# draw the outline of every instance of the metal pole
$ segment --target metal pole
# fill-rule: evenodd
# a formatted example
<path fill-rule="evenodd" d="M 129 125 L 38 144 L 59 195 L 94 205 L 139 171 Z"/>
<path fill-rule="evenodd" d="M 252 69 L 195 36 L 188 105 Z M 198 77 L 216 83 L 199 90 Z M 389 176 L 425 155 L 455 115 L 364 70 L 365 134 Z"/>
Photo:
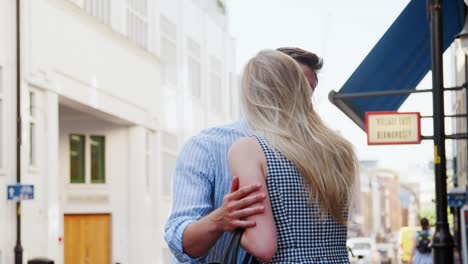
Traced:
<path fill-rule="evenodd" d="M 21 91 L 20 58 L 21 60 L 20 53 L 20 39 L 20 0 L 16 0 L 16 49 L 16 83 L 17 89 L 16 100 L 17 122 L 17 127 L 16 132 L 17 136 L 16 155 L 16 180 L 19 185 L 21 182 L 21 141 L 22 141 L 21 136 L 21 99 Z M 16 204 L 16 244 L 14 249 L 15 257 L 15 264 L 23 264 L 23 248 L 21 244 L 21 203 L 19 200 Z"/>
<path fill-rule="evenodd" d="M 433 105 L 434 117 L 433 121 L 434 131 L 434 154 L 435 176 L 436 202 L 436 221 L 435 231 L 432 244 L 433 252 L 433 259 L 435 264 L 442 264 L 453 263 L 454 259 L 453 252 L 454 243 L 453 238 L 450 233 L 447 221 L 447 207 L 446 172 L 445 137 L 444 112 L 443 63 L 442 34 L 442 0 L 429 0 L 429 6 L 431 45 L 431 57 L 432 71 L 433 93 Z"/>
<path fill-rule="evenodd" d="M 329 97 L 332 96 L 332 99 L 349 99 L 360 98 L 377 97 L 392 96 L 407 95 L 417 93 L 427 93 L 432 92 L 432 89 L 425 89 L 419 90 L 409 89 L 404 90 L 397 90 L 375 91 L 364 92 L 346 93 L 337 93 L 333 91 L 330 92 Z M 465 89 L 465 84 L 461 86 L 443 88 L 443 91 L 457 91 Z"/>

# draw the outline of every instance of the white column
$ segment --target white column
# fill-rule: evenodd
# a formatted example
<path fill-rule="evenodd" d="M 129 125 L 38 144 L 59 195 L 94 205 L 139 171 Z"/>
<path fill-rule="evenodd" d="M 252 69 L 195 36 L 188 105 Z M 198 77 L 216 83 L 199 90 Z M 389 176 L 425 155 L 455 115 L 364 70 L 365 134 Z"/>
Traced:
<path fill-rule="evenodd" d="M 8 184 L 14 184 L 16 181 L 16 106 L 15 93 L 16 89 L 15 80 L 16 73 L 15 66 L 15 33 L 16 29 L 15 22 L 15 1 L 0 1 L 0 41 L 0 65 L 2 66 L 3 108 L 3 121 L 2 125 L 3 143 L 3 168 L 0 177 L 0 192 L 5 195 L 0 196 L 0 262 L 5 263 L 14 263 L 14 249 L 16 238 L 16 214 L 15 203 L 6 200 L 6 190 Z"/>
<path fill-rule="evenodd" d="M 45 94 L 45 102 L 44 106 L 45 118 L 45 132 L 46 147 L 43 152 L 46 153 L 46 162 L 44 180 L 44 195 L 47 223 L 47 257 L 53 259 L 57 263 L 63 263 L 63 243 L 59 243 L 59 237 L 63 237 L 63 215 L 61 205 L 62 181 L 59 175 L 59 112 L 58 95 L 54 92 L 48 90 Z"/>
<path fill-rule="evenodd" d="M 381 213 L 382 213 L 380 204 L 381 202 L 381 196 L 379 192 L 379 182 L 377 178 L 377 175 L 373 174 L 371 180 L 372 205 L 373 219 L 373 235 L 375 236 L 381 229 Z"/>
<path fill-rule="evenodd" d="M 140 126 L 136 126 L 129 128 L 129 165 L 128 184 L 129 196 L 128 200 L 129 216 L 129 239 L 130 263 L 150 263 L 150 257 L 149 242 L 150 232 L 147 232 L 146 228 L 147 224 L 146 213 L 147 209 L 146 192 L 145 169 L 145 129 Z"/>

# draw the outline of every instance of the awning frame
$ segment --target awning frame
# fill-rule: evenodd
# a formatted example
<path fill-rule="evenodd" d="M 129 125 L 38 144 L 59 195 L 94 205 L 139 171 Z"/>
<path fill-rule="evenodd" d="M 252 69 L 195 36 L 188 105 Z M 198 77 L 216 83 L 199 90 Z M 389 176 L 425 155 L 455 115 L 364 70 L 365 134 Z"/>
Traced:
<path fill-rule="evenodd" d="M 409 90 L 399 90 L 377 91 L 364 92 L 348 93 L 339 93 L 332 90 L 329 94 L 329 100 L 344 113 L 363 130 L 365 131 L 365 124 L 363 119 L 359 117 L 349 104 L 344 103 L 346 99 L 359 98 L 373 97 L 386 96 L 390 96 L 407 95 L 415 93 L 422 93 L 433 92 L 433 89 L 412 90 L 408 89 Z M 468 82 L 460 86 L 449 87 L 442 89 L 445 91 L 457 91 L 468 88 Z"/>

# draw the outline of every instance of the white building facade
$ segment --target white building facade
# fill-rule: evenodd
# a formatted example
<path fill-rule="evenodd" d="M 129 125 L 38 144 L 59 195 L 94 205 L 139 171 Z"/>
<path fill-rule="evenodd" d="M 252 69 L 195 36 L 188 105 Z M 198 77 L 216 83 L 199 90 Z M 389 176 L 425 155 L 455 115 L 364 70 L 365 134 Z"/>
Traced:
<path fill-rule="evenodd" d="M 468 188 L 468 145 L 466 140 L 453 140 L 454 154 L 456 161 L 455 172 L 454 170 L 455 176 L 453 182 L 454 187 L 458 187 L 463 189 Z M 455 76 L 457 86 L 466 85 L 468 78 L 467 57 L 463 51 L 459 40 L 455 40 L 455 55 L 456 67 Z M 455 114 L 466 114 L 467 106 L 467 102 L 466 89 L 462 89 L 462 90 L 455 92 L 452 97 L 453 105 L 452 109 Z M 466 133 L 467 125 L 467 118 L 457 118 L 453 123 L 453 129 L 455 133 Z"/>
<path fill-rule="evenodd" d="M 223 1 L 201 0 L 20 0 L 21 60 L 21 107 L 23 143 L 21 147 L 22 183 L 35 185 L 35 199 L 21 202 L 23 261 L 36 257 L 46 257 L 60 263 L 170 263 L 170 253 L 163 239 L 164 225 L 170 209 L 172 174 L 177 152 L 184 140 L 206 127 L 225 123 L 238 118 L 239 108 L 235 79 L 234 42 L 227 31 L 226 18 Z M 0 241 L 0 263 L 13 263 L 16 238 L 16 204 L 6 199 L 6 186 L 16 183 L 16 48 L 16 0 L 0 0 L 0 198 Z"/>

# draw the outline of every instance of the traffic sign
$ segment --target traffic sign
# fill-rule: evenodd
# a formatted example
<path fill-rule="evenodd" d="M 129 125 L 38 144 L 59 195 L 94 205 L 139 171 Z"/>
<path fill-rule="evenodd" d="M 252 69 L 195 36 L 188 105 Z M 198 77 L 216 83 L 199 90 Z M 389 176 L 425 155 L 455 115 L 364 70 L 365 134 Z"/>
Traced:
<path fill-rule="evenodd" d="M 30 200 L 34 199 L 34 185 L 33 185 L 14 184 L 16 185 L 8 185 L 7 188 L 7 199 L 16 201 L 23 200 Z"/>

